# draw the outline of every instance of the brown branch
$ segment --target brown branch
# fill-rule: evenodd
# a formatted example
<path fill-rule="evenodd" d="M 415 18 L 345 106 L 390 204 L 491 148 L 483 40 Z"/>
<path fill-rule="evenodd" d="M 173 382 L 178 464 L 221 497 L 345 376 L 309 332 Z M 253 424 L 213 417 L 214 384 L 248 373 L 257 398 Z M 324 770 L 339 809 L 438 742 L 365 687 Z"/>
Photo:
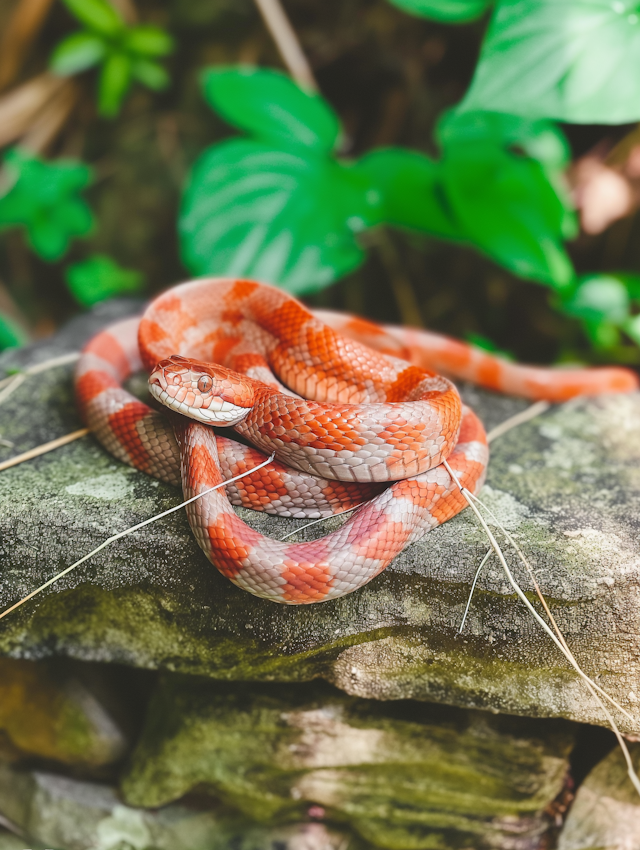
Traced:
<path fill-rule="evenodd" d="M 9 144 L 19 139 L 27 133 L 40 113 L 62 89 L 68 86 L 70 81 L 47 72 L 45 72 L 14 89 L 0 98 L 0 147 Z"/>
<path fill-rule="evenodd" d="M 308 90 L 317 91 L 318 86 L 308 61 L 302 49 L 296 33 L 291 25 L 279 0 L 254 0 L 275 42 L 284 63 L 295 81 L 302 87 Z"/>
<path fill-rule="evenodd" d="M 43 153 L 63 128 L 77 103 L 80 91 L 75 81 L 71 79 L 65 79 L 65 85 L 60 88 L 34 119 L 28 130 L 22 138 L 22 145 L 35 153 Z"/>
<path fill-rule="evenodd" d="M 52 4 L 53 0 L 19 0 L 17 5 L 0 39 L 0 90 L 4 89 L 13 83 L 18 76 L 32 44 L 37 37 Z"/>

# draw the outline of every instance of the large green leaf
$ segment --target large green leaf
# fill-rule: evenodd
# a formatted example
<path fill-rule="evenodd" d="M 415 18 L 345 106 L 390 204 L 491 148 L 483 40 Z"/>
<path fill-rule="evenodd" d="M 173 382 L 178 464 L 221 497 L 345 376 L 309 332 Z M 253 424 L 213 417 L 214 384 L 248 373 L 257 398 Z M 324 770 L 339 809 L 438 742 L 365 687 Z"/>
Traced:
<path fill-rule="evenodd" d="M 494 0 L 390 0 L 390 2 L 408 13 L 444 22 L 454 23 L 470 21 L 476 19 L 484 14 L 492 4 Z"/>
<path fill-rule="evenodd" d="M 309 292 L 319 289 L 358 266 L 364 257 L 356 238 L 356 234 L 380 220 L 379 197 L 362 174 L 327 157 L 315 156 L 304 150 L 283 150 L 258 140 L 232 139 L 211 147 L 198 160 L 192 172 L 184 195 L 179 223 L 183 258 L 187 266 L 197 274 L 221 274 L 245 276 L 278 284 L 293 292 Z"/>
<path fill-rule="evenodd" d="M 501 0 L 496 7 L 471 88 L 463 104 L 464 109 L 492 110 L 536 117 L 550 117 L 567 122 L 613 124 L 631 122 L 640 119 L 640 3 L 636 0 Z"/>
<path fill-rule="evenodd" d="M 452 212 L 440 180 L 440 164 L 421 153 L 400 148 L 377 149 L 363 157 L 355 166 L 356 170 L 365 175 L 380 196 L 382 212 L 385 223 L 404 228 L 414 229 L 450 239 L 465 239 L 464 235 Z"/>
<path fill-rule="evenodd" d="M 434 161 L 420 153 L 396 149 L 379 150 L 366 155 L 356 166 L 380 193 L 384 221 L 393 225 L 415 229 L 441 237 L 472 244 L 504 266 L 525 277 L 563 287 L 574 277 L 571 265 L 562 246 L 562 237 L 575 234 L 575 219 L 559 181 L 561 170 L 568 160 L 568 148 L 562 134 L 547 121 L 532 122 L 515 116 L 485 113 L 450 113 L 441 120 L 436 133 L 442 149 L 442 159 Z"/>
<path fill-rule="evenodd" d="M 518 275 L 560 287 L 570 283 L 574 275 L 571 263 L 561 243 L 565 214 L 564 206 L 539 163 L 527 157 L 514 155 L 490 142 L 477 142 L 473 144 L 449 145 L 443 154 L 441 175 L 445 192 L 453 210 L 469 240 L 485 253 Z"/>
<path fill-rule="evenodd" d="M 500 146 L 518 148 L 548 168 L 561 169 L 567 166 L 571 158 L 571 151 L 565 136 L 552 122 L 544 119 L 533 120 L 520 116 L 497 112 L 450 110 L 440 118 L 437 128 L 437 138 L 443 147 L 453 144 L 458 144 L 491 141 Z"/>
<path fill-rule="evenodd" d="M 331 151 L 335 146 L 340 130 L 339 119 L 326 101 L 318 95 L 304 91 L 287 76 L 271 69 L 262 69 L 251 66 L 235 66 L 209 69 L 201 75 L 205 97 L 211 106 L 231 124 L 250 133 L 263 140 L 282 146 L 302 146 L 325 152 Z"/>
<path fill-rule="evenodd" d="M 493 145 L 496 149 L 508 153 L 511 161 L 518 162 L 522 160 L 522 154 L 541 165 L 547 180 L 561 205 L 561 224 L 558 234 L 567 239 L 574 238 L 578 232 L 578 223 L 565 179 L 564 172 L 571 159 L 571 152 L 565 136 L 557 126 L 545 119 L 530 119 L 503 113 L 481 112 L 463 112 L 452 110 L 443 115 L 438 124 L 436 135 L 444 151 L 479 145 L 478 150 L 486 150 L 487 145 Z"/>

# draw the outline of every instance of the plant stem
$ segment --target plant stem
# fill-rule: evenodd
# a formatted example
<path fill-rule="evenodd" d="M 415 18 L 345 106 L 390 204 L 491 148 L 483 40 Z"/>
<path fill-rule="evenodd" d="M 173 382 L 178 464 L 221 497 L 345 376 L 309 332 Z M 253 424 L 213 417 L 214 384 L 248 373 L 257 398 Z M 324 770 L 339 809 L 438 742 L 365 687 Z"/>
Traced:
<path fill-rule="evenodd" d="M 318 90 L 318 86 L 308 61 L 302 49 L 297 36 L 279 0 L 254 0 L 275 42 L 283 61 L 293 78 L 301 87 L 314 92 Z"/>

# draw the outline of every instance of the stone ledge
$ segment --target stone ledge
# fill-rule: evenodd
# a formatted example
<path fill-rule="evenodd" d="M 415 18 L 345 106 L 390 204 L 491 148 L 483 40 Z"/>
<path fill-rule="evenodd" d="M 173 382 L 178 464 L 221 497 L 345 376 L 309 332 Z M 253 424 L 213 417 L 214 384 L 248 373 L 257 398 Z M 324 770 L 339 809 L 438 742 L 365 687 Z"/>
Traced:
<path fill-rule="evenodd" d="M 112 545 L 41 597 L 0 623 L 0 653 L 22 659 L 59 655 L 238 680 L 299 681 L 322 677 L 351 694 L 379 699 L 422 699 L 515 714 L 605 722 L 583 686 L 512 594 L 500 570 L 492 563 L 480 580 L 464 636 L 456 636 L 473 575 L 489 544 L 468 510 L 405 551 L 385 572 L 359 591 L 342 599 L 302 608 L 278 606 L 245 594 L 218 575 L 196 546 L 183 515 L 178 513 Z M 575 654 L 592 676 L 633 713 L 638 701 L 640 590 L 640 394 L 578 401 L 557 408 L 497 440 L 483 496 L 528 553 L 541 586 Z M 9 605 L 111 535 L 176 503 L 178 492 L 116 462 L 89 437 L 0 475 L 0 604 Z M 15 449 L 0 449 L 6 457 L 79 427 L 72 400 L 71 368 L 61 367 L 26 381 L 0 409 L 0 436 L 15 442 Z M 0 358 L 4 368 L 50 357 L 83 343 L 84 324 L 78 323 L 57 340 Z M 469 388 L 464 394 L 490 427 L 527 404 Z M 257 529 L 279 537 L 302 523 L 241 511 Z M 112 305 L 91 322 L 91 329 L 127 309 Z M 531 589 L 525 573 L 514 567 L 523 588 Z M 623 727 L 639 733 L 640 722 Z M 341 520 L 326 521 L 325 530 Z"/>

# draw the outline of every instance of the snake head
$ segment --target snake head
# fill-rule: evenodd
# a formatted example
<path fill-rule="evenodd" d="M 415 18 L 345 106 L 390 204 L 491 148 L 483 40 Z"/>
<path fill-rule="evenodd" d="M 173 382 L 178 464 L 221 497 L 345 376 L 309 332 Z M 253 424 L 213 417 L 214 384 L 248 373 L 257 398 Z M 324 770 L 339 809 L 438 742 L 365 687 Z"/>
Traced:
<path fill-rule="evenodd" d="M 224 367 L 176 355 L 159 362 L 149 377 L 150 393 L 161 403 L 172 410 L 204 423 L 225 426 L 235 425 L 249 413 L 254 401 L 254 388 L 243 376 Z"/>

